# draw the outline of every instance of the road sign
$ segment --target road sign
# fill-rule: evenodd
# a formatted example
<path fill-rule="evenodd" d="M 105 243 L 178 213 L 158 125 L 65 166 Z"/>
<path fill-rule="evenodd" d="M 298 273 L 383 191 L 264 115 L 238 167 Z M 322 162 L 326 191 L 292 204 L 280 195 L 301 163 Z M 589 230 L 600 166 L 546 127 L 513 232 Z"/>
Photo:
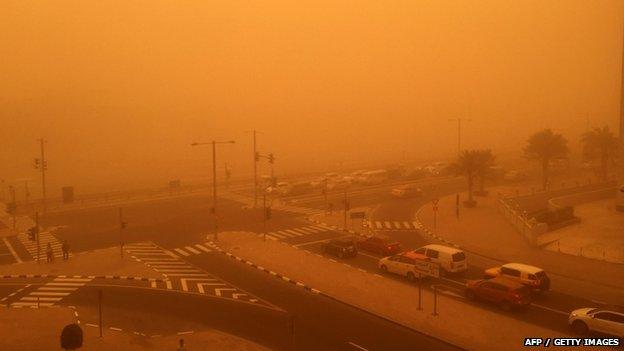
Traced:
<path fill-rule="evenodd" d="M 352 219 L 356 219 L 361 218 L 361 219 L 366 218 L 366 213 L 364 212 L 351 212 L 350 214 L 350 218 Z"/>

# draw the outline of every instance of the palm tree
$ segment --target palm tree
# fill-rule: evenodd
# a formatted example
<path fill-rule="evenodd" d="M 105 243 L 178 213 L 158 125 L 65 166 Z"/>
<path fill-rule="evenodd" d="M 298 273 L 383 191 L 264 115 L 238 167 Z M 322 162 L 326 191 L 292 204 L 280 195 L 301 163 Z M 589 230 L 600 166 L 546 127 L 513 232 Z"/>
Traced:
<path fill-rule="evenodd" d="M 450 169 L 454 174 L 464 176 L 466 177 L 468 185 L 468 199 L 465 203 L 466 206 L 473 207 L 476 203 L 473 198 L 473 191 L 474 181 L 478 174 L 481 162 L 481 158 L 479 150 L 466 150 L 461 153 L 456 162 L 450 165 Z"/>
<path fill-rule="evenodd" d="M 619 144 L 618 140 L 608 128 L 610 127 L 606 126 L 602 128 L 596 128 L 583 134 L 581 141 L 583 145 L 583 155 L 586 160 L 600 160 L 600 175 L 603 180 L 607 179 L 609 163 L 614 163 L 618 152 L 618 148 Z"/>
<path fill-rule="evenodd" d="M 479 181 L 479 190 L 478 194 L 484 196 L 486 195 L 485 188 L 485 180 L 491 176 L 492 172 L 491 168 L 495 163 L 495 157 L 492 153 L 490 149 L 484 150 L 477 150 L 478 164 L 477 177 Z"/>
<path fill-rule="evenodd" d="M 550 165 L 551 161 L 562 158 L 566 158 L 569 151 L 567 145 L 567 141 L 561 134 L 555 133 L 550 129 L 546 129 L 532 135 L 528 140 L 528 144 L 524 149 L 524 153 L 527 158 L 539 161 L 541 165 L 543 178 L 543 188 L 547 190 L 550 174 Z"/>

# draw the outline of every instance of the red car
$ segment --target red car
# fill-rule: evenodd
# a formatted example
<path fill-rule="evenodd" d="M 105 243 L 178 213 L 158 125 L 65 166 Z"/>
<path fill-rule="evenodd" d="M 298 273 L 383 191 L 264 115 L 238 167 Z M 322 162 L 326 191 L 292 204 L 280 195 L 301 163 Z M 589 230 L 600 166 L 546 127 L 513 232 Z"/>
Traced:
<path fill-rule="evenodd" d="M 363 240 L 357 242 L 358 249 L 374 253 L 380 254 L 384 256 L 389 256 L 401 252 L 401 243 L 392 241 L 388 237 L 378 236 L 371 236 Z"/>
<path fill-rule="evenodd" d="M 496 277 L 491 279 L 475 280 L 469 280 L 466 287 L 465 294 L 468 299 L 477 300 L 482 300 L 498 304 L 504 310 L 509 310 L 515 307 L 521 307 L 528 306 L 531 302 L 531 294 L 529 289 L 519 282 L 502 277 Z"/>

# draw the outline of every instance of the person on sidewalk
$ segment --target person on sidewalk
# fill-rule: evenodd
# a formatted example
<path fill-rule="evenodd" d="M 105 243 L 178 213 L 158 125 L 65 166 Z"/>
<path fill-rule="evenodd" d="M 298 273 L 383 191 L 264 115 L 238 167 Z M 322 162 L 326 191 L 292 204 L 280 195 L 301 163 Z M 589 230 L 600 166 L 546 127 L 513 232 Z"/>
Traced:
<path fill-rule="evenodd" d="M 69 245 L 67 241 L 68 240 L 64 240 L 62 244 L 63 261 L 64 260 L 68 260 L 69 256 Z"/>
<path fill-rule="evenodd" d="M 184 339 L 180 339 L 179 342 L 179 348 L 178 346 L 177 351 L 187 351 L 187 348 L 186 348 Z"/>
<path fill-rule="evenodd" d="M 48 242 L 46 247 L 47 263 L 51 263 L 53 261 L 54 255 L 52 247 L 50 242 Z"/>

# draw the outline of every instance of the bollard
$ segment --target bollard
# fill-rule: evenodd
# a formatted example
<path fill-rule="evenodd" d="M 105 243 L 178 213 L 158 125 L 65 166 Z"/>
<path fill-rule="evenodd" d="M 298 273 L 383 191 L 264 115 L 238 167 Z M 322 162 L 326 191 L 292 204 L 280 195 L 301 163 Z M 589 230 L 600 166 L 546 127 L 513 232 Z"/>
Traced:
<path fill-rule="evenodd" d="M 434 307 L 432 315 L 434 316 L 438 316 L 437 309 L 437 287 L 435 284 L 433 287 L 434 296 L 433 294 L 434 303 Z"/>

